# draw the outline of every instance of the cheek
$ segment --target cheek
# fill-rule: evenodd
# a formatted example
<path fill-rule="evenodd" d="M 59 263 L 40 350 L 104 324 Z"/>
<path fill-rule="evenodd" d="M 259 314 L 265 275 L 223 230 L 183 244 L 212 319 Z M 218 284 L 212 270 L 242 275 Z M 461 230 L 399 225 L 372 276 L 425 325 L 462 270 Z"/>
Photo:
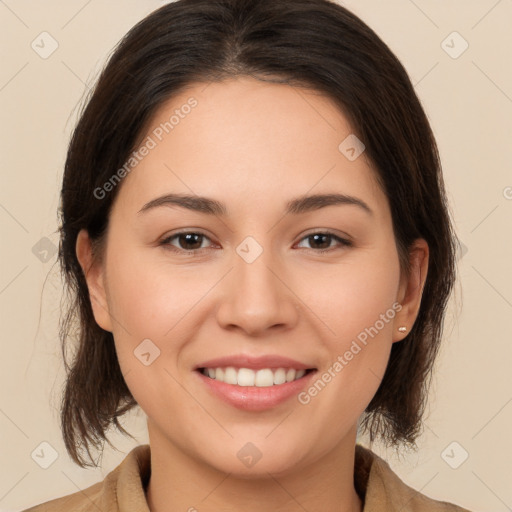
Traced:
<path fill-rule="evenodd" d="M 395 311 L 392 307 L 396 299 L 400 272 L 396 253 L 392 249 L 386 252 L 373 250 L 355 253 L 342 264 L 336 265 L 328 265 L 314 273 L 314 278 L 310 275 L 296 281 L 300 288 L 300 297 L 323 322 L 335 346 L 339 342 L 341 349 L 344 343 L 372 326 L 391 308 L 387 316 L 393 318 Z M 379 330 L 389 333 L 391 327 L 390 323 L 378 322 Z"/>
<path fill-rule="evenodd" d="M 109 308 L 113 323 L 113 332 L 118 359 L 128 387 L 136 401 L 150 417 L 157 417 L 162 414 L 157 404 L 169 404 L 171 396 L 174 408 L 186 409 L 187 397 L 176 380 L 176 361 L 188 337 L 194 328 L 194 307 L 212 285 L 206 275 L 195 279 L 194 284 L 189 283 L 192 272 L 174 267 L 148 257 L 148 253 L 124 252 L 111 250 L 107 265 Z"/>
<path fill-rule="evenodd" d="M 358 255 L 358 261 L 344 266 L 340 266 L 326 274 L 317 274 L 314 280 L 316 292 L 310 291 L 308 300 L 315 306 L 311 308 L 321 319 L 322 338 L 330 358 L 318 374 L 320 381 L 304 398 L 304 402 L 310 400 L 316 414 L 329 416 L 336 416 L 338 422 L 347 421 L 346 412 L 350 411 L 358 415 L 363 412 L 377 390 L 386 368 L 391 350 L 394 318 L 401 307 L 396 301 L 396 296 L 399 277 L 399 267 L 396 254 L 391 249 L 387 259 L 370 252 L 364 255 Z M 319 400 L 315 399 L 316 395 L 323 397 Z"/>
<path fill-rule="evenodd" d="M 199 275 L 190 268 L 166 264 L 164 258 L 150 258 L 142 251 L 140 255 L 134 254 L 130 256 L 112 254 L 108 276 L 111 314 L 125 325 L 127 331 L 137 336 L 160 339 L 174 326 L 211 287 L 212 278 L 205 275 Z"/>

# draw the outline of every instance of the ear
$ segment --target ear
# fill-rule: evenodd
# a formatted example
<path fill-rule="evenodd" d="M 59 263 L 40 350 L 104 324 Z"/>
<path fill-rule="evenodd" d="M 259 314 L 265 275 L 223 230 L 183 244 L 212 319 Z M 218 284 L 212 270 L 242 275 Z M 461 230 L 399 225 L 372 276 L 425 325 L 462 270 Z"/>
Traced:
<path fill-rule="evenodd" d="M 411 330 L 419 312 L 423 290 L 426 280 L 428 270 L 429 254 L 429 248 L 427 242 L 423 239 L 416 239 L 409 250 L 409 258 L 411 269 L 409 276 L 403 275 L 401 277 L 397 300 L 402 305 L 402 309 L 395 315 L 394 323 L 393 342 L 400 341 L 408 335 Z M 399 326 L 404 326 L 408 329 L 404 332 L 397 331 Z"/>
<path fill-rule="evenodd" d="M 78 235 L 76 245 L 76 250 L 77 258 L 83 271 L 86 280 L 94 316 L 97 323 L 102 329 L 112 332 L 111 319 L 105 289 L 103 264 L 95 260 L 93 254 L 91 241 L 88 232 L 83 228 Z"/>

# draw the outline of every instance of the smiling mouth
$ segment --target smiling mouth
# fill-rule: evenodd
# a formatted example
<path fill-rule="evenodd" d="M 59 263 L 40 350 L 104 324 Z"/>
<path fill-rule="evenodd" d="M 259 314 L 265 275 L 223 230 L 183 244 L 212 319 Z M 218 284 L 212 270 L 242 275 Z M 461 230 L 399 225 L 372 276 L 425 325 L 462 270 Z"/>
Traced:
<path fill-rule="evenodd" d="M 206 368 L 198 368 L 197 371 L 214 380 L 228 384 L 244 387 L 267 387 L 276 386 L 298 380 L 312 372 L 317 370 L 313 368 L 309 369 L 279 368 L 264 368 L 256 370 L 248 368 L 237 368 L 230 366 L 228 367 Z"/>

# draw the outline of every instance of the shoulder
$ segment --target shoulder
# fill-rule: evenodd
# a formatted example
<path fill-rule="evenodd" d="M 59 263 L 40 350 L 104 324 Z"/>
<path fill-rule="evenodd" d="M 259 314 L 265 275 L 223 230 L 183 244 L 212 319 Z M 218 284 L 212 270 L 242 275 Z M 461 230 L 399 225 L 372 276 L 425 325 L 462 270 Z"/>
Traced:
<path fill-rule="evenodd" d="M 21 512 L 62 512 L 67 511 L 80 512 L 84 512 L 91 509 L 92 504 L 97 504 L 102 494 L 104 494 L 104 488 L 106 478 L 103 482 L 99 482 L 81 491 L 45 502 L 27 509 Z"/>
<path fill-rule="evenodd" d="M 96 509 L 106 512 L 117 512 L 121 510 L 136 510 L 142 512 L 148 511 L 144 488 L 149 478 L 150 464 L 150 452 L 149 445 L 138 445 L 130 451 L 119 465 L 108 474 L 103 481 L 98 482 L 87 488 L 74 493 L 47 501 L 24 510 L 21 512 L 87 512 Z M 129 506 L 124 508 L 123 503 Z"/>
<path fill-rule="evenodd" d="M 367 448 L 357 444 L 356 449 L 356 470 L 355 474 L 356 486 L 363 490 L 365 497 L 364 512 L 373 512 L 406 510 L 410 512 L 470 512 L 469 510 L 448 502 L 435 500 L 417 491 L 406 484 L 393 472 L 388 463 Z"/>

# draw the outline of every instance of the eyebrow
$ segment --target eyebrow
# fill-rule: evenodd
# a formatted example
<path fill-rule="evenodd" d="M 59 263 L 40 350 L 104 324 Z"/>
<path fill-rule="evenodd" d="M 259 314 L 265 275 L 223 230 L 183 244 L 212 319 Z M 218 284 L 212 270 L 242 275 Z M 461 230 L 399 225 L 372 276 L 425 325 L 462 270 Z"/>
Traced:
<path fill-rule="evenodd" d="M 225 217 L 228 213 L 226 206 L 217 200 L 201 196 L 194 195 L 170 193 L 152 200 L 147 203 L 139 210 L 139 214 L 158 207 L 165 206 L 177 206 L 205 214 Z M 295 198 L 286 203 L 286 207 L 285 214 L 293 214 L 297 215 L 334 205 L 355 205 L 373 217 L 374 213 L 368 205 L 362 200 L 353 196 L 342 194 L 332 193 L 334 194 L 322 194 L 306 195 Z"/>

